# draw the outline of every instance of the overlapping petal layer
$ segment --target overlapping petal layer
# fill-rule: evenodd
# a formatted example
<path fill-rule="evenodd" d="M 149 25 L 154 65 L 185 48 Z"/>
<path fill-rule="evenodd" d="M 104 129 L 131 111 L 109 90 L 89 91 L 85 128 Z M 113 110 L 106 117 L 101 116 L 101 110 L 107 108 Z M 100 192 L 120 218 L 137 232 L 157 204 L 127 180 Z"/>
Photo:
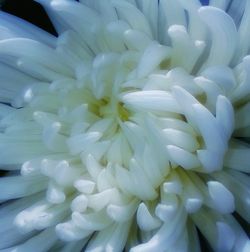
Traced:
<path fill-rule="evenodd" d="M 1 78 L 0 85 L 0 168 L 6 171 L 5 176 L 0 178 L 0 202 L 0 248 L 4 251 L 79 251 L 123 251 L 124 248 L 132 252 L 161 251 L 201 251 L 196 226 L 205 237 L 214 251 L 248 251 L 250 246 L 248 236 L 232 214 L 236 211 L 246 222 L 250 222 L 249 155 L 250 122 L 248 118 L 250 97 L 249 73 L 250 69 L 248 28 L 249 24 L 249 1 L 242 1 L 237 13 L 235 1 L 210 1 L 210 6 L 202 6 L 199 1 L 165 0 L 110 0 L 104 1 L 38 0 L 47 11 L 58 32 L 58 37 L 53 37 L 14 17 L 1 12 L 0 69 Z"/>

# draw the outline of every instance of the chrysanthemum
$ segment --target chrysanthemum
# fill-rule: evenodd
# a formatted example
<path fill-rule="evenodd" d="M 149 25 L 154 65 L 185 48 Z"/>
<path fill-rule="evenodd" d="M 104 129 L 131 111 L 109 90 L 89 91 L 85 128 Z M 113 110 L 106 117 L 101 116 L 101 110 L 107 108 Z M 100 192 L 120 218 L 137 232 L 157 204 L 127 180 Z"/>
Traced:
<path fill-rule="evenodd" d="M 4 251 L 28 252 L 57 251 L 119 252 L 125 249 L 132 252 L 200 252 L 198 229 L 215 252 L 250 252 L 249 238 L 237 219 L 250 223 L 250 148 L 249 144 L 250 130 L 250 42 L 250 0 L 210 0 L 210 6 L 202 6 L 198 0 L 91 0 L 39 0 L 48 13 L 59 35 L 55 37 L 17 18 L 0 12 L 0 168 L 5 171 L 0 179 L 0 248 Z"/>

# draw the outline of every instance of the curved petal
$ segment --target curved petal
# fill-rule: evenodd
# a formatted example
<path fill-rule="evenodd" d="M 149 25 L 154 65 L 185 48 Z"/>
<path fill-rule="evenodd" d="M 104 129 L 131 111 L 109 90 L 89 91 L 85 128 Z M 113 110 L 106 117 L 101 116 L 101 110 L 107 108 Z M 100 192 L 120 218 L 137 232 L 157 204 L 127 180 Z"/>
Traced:
<path fill-rule="evenodd" d="M 238 35 L 235 24 L 232 18 L 220 9 L 209 6 L 199 8 L 199 13 L 201 18 L 208 26 L 211 32 L 212 38 L 211 47 L 208 58 L 202 68 L 203 69 L 206 67 L 213 65 L 229 65 L 234 56 L 238 41 Z M 223 41 L 225 43 L 220 43 Z"/>

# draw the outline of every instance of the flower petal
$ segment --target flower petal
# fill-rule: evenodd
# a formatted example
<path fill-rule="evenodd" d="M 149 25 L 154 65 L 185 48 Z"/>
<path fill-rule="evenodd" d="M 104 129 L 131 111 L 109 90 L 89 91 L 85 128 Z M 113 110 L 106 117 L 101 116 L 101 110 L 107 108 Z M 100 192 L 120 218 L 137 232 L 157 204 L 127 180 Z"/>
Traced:
<path fill-rule="evenodd" d="M 208 26 L 211 32 L 212 38 L 212 43 L 208 59 L 205 63 L 202 68 L 214 65 L 229 65 L 234 56 L 238 40 L 238 34 L 234 23 L 231 17 L 221 10 L 214 7 L 208 6 L 199 8 L 199 13 L 201 18 Z M 225 41 L 222 46 L 221 41 Z"/>

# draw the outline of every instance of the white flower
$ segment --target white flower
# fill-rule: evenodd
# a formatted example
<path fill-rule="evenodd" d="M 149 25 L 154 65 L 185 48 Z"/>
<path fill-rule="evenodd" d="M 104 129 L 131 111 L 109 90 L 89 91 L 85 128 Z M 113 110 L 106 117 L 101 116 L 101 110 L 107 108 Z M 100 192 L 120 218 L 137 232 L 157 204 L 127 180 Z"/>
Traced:
<path fill-rule="evenodd" d="M 60 36 L 55 37 L 17 18 L 0 12 L 0 119 L 0 164 L 5 173 L 0 179 L 0 250 L 21 252 L 58 251 L 118 252 L 124 249 L 134 252 L 190 252 L 201 251 L 196 226 L 216 252 L 250 252 L 249 238 L 232 213 L 236 211 L 246 222 L 250 222 L 250 145 L 250 55 L 250 1 L 230 1 L 210 0 L 210 6 L 202 6 L 197 0 L 118 0 L 38 0 L 47 11 Z"/>

